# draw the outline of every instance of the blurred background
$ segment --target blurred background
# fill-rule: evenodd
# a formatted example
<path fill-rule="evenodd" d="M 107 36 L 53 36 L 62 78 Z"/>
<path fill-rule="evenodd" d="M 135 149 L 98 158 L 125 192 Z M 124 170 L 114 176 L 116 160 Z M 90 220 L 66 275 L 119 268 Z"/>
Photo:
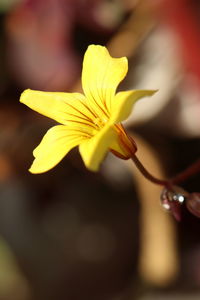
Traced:
<path fill-rule="evenodd" d="M 41 116 L 19 103 L 20 93 L 27 88 L 51 91 L 81 91 L 80 81 L 83 55 L 89 44 L 99 44 L 107 46 L 113 57 L 127 56 L 129 60 L 129 73 L 119 89 L 159 89 L 158 93 L 150 99 L 144 99 L 136 104 L 132 114 L 125 124 L 138 144 L 138 155 L 151 172 L 160 177 L 171 177 L 199 158 L 200 149 L 200 2 L 194 0 L 0 0 L 0 224 L 0 300 L 55 300 L 59 299 L 76 300 L 103 300 L 200 299 L 200 220 L 192 215 L 183 206 L 181 223 L 175 222 L 171 216 L 161 208 L 159 197 L 161 188 L 148 183 L 130 164 L 120 160 L 109 154 L 99 173 L 94 174 L 86 170 L 76 148 L 56 167 L 43 175 L 32 175 L 27 172 L 33 159 L 32 150 L 37 146 L 47 129 L 52 126 L 53 121 Z M 190 192 L 200 192 L 199 174 L 184 182 L 181 186 Z"/>

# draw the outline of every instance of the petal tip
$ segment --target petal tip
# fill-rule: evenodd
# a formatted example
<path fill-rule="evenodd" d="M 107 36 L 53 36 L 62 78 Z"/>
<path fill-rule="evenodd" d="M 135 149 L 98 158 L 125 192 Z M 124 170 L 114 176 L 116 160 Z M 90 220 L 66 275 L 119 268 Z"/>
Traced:
<path fill-rule="evenodd" d="M 37 168 L 32 165 L 28 170 L 31 174 L 39 174 L 44 173 L 49 170 L 41 170 Z"/>
<path fill-rule="evenodd" d="M 34 169 L 33 167 L 32 169 L 32 165 L 28 170 L 31 174 L 37 174 L 37 173 Z"/>
<path fill-rule="evenodd" d="M 91 52 L 96 53 L 94 52 L 98 53 L 103 52 L 108 52 L 107 48 L 105 46 L 94 44 L 90 44 L 92 45 L 89 45 L 86 51 L 87 52 L 93 51 Z"/>
<path fill-rule="evenodd" d="M 46 170 L 42 170 L 38 165 L 36 161 L 36 159 L 35 159 L 32 164 L 28 170 L 30 173 L 34 174 L 38 174 L 46 172 Z"/>
<path fill-rule="evenodd" d="M 20 97 L 20 100 L 18 100 L 22 103 L 25 103 L 27 98 L 27 95 L 30 91 L 30 89 L 27 89 L 23 91 Z"/>
<path fill-rule="evenodd" d="M 152 90 L 148 91 L 150 92 L 150 95 L 152 95 L 158 92 L 160 90 L 158 89 L 154 89 L 156 90 Z"/>
<path fill-rule="evenodd" d="M 94 173 L 97 173 L 99 170 L 100 166 L 96 167 L 97 166 L 86 165 L 85 163 L 86 168 L 90 171 Z"/>

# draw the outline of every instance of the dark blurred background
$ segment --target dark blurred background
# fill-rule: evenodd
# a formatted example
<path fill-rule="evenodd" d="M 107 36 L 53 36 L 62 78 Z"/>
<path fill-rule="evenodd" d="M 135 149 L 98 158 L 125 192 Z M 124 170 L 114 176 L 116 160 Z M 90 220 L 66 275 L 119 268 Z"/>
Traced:
<path fill-rule="evenodd" d="M 59 165 L 45 174 L 33 175 L 27 171 L 33 159 L 32 152 L 53 122 L 19 103 L 20 93 L 27 88 L 51 91 L 81 91 L 80 81 L 83 55 L 89 44 L 106 45 L 113 57 L 127 56 L 129 60 L 129 74 L 119 89 L 143 88 L 160 89 L 153 98 L 139 101 L 125 125 L 139 144 L 138 155 L 151 171 L 161 177 L 170 177 L 183 169 L 198 158 L 200 152 L 200 3 L 196 0 L 11 0 L 0 0 L 0 224 L 0 300 L 80 300 L 183 299 L 200 299 L 200 220 L 192 215 L 183 206 L 182 221 L 178 223 L 162 209 L 159 200 L 161 189 L 147 182 L 130 165 L 109 154 L 99 173 L 94 174 L 86 170 L 76 148 Z M 199 174 L 182 183 L 183 188 L 191 192 L 200 191 Z"/>

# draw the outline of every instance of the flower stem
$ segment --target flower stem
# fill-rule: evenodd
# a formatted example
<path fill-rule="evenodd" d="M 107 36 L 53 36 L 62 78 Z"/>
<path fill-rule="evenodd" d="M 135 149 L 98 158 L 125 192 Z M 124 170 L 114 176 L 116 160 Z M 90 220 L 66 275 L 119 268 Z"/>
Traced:
<path fill-rule="evenodd" d="M 188 178 L 194 175 L 200 171 L 200 159 L 199 159 L 196 161 L 188 167 L 183 171 L 177 174 L 177 175 L 173 177 L 171 181 L 174 183 L 179 183 L 184 181 Z"/>
<path fill-rule="evenodd" d="M 147 180 L 151 181 L 152 183 L 160 185 L 165 186 L 169 184 L 169 181 L 167 180 L 157 178 L 148 171 L 141 162 L 136 155 L 133 155 L 131 158 L 137 168 Z"/>
<path fill-rule="evenodd" d="M 133 155 L 131 158 L 137 168 L 142 174 L 145 178 L 155 184 L 165 186 L 170 186 L 173 184 L 179 183 L 185 180 L 200 171 L 200 159 L 199 159 L 183 171 L 179 173 L 171 179 L 168 180 L 162 179 L 157 178 L 148 171 L 141 162 L 136 155 Z"/>

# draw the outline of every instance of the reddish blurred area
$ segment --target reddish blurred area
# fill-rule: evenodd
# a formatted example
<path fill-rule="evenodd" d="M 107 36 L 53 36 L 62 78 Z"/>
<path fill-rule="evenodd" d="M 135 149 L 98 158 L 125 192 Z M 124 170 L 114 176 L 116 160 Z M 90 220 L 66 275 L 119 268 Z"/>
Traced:
<path fill-rule="evenodd" d="M 9 65 L 15 80 L 24 88 L 28 86 L 31 88 L 46 90 L 65 90 L 70 88 L 80 74 L 81 64 L 81 54 L 76 47 L 74 36 L 74 32 L 77 26 L 84 26 L 86 31 L 89 27 L 95 33 L 101 32 L 101 35 L 108 35 L 110 28 L 104 27 L 102 23 L 98 22 L 98 18 L 94 18 L 100 1 L 56 0 L 29 0 L 20 2 L 9 14 L 6 19 L 6 30 L 8 42 L 7 49 L 7 57 Z"/>
<path fill-rule="evenodd" d="M 162 300 L 173 292 L 183 294 L 186 289 L 192 299 L 192 293 L 200 288 L 200 276 L 198 268 L 200 257 L 199 220 L 184 210 L 182 223 L 176 225 L 179 241 L 180 271 L 177 277 L 163 287 L 145 283 L 138 273 L 138 258 L 140 254 L 140 212 L 139 198 L 133 185 L 135 178 L 119 163 L 119 169 L 110 163 L 109 156 L 100 173 L 94 174 L 86 171 L 77 151 L 73 151 L 53 170 L 43 175 L 30 175 L 27 170 L 32 161 L 32 151 L 39 142 L 46 131 L 53 123 L 49 120 L 33 112 L 19 103 L 20 93 L 26 88 L 54 91 L 72 91 L 79 83 L 83 54 L 89 44 L 108 44 L 110 52 L 129 57 L 129 76 L 122 87 L 133 88 L 159 88 L 158 96 L 134 111 L 128 126 L 150 142 L 160 155 L 167 174 L 171 175 L 179 171 L 199 157 L 200 149 L 200 91 L 199 87 L 200 69 L 199 49 L 200 45 L 200 4 L 194 0 L 54 0 L 0 0 L 0 155 L 0 299 L 5 300 L 55 300 L 59 299 L 78 300 L 152 299 L 148 293 L 162 292 Z M 186 182 L 184 187 L 191 191 L 197 191 L 199 187 L 199 175 Z M 107 171 L 112 165 L 113 171 Z"/>
<path fill-rule="evenodd" d="M 200 49 L 200 5 L 199 1 L 183 0 L 179 0 L 175 1 L 171 0 L 162 0 L 158 6 L 158 8 L 162 21 L 163 22 L 170 26 L 170 29 L 176 37 L 179 47 L 180 54 L 184 63 L 187 72 L 192 73 L 197 79 L 200 85 L 200 55 L 199 57 Z"/>

